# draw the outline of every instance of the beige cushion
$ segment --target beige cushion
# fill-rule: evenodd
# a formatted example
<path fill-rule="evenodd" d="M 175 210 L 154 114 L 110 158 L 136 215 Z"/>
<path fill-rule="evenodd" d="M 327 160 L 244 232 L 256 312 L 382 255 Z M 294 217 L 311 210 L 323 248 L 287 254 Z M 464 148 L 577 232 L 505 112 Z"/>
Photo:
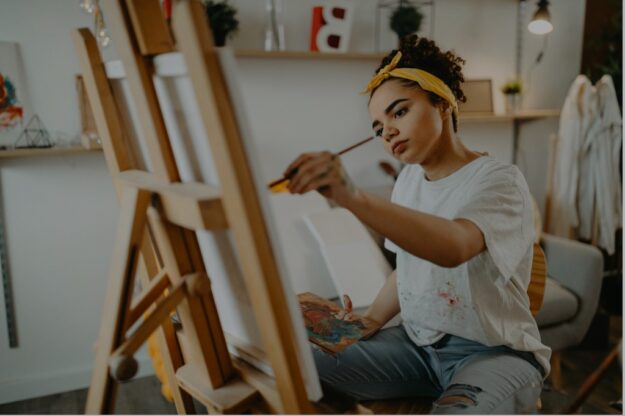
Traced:
<path fill-rule="evenodd" d="M 558 324 L 573 318 L 577 313 L 579 306 L 579 302 L 576 296 L 553 279 L 547 277 L 545 288 L 543 303 L 539 313 L 535 316 L 539 327 L 543 327 L 555 324 Z"/>

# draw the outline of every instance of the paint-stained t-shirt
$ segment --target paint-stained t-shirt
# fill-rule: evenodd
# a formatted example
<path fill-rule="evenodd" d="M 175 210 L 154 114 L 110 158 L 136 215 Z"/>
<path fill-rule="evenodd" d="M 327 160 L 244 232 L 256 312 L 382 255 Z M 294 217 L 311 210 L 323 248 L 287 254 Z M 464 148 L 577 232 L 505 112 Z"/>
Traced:
<path fill-rule="evenodd" d="M 392 201 L 402 206 L 452 220 L 462 218 L 472 221 L 483 233 L 487 249 L 465 263 L 453 268 L 441 267 L 408 253 L 387 239 L 384 246 L 397 254 L 397 284 L 403 324 L 412 341 L 421 346 L 433 344 L 447 334 L 458 336 L 490 346 L 505 345 L 515 350 L 532 352 L 548 374 L 550 369 L 549 361 L 551 350 L 541 342 L 537 324 L 530 311 L 527 289 L 530 282 L 534 235 L 532 201 L 526 181 L 516 166 L 499 162 L 488 156 L 481 156 L 446 177 L 435 181 L 428 181 L 420 165 L 406 165 L 399 175 L 392 194 Z"/>

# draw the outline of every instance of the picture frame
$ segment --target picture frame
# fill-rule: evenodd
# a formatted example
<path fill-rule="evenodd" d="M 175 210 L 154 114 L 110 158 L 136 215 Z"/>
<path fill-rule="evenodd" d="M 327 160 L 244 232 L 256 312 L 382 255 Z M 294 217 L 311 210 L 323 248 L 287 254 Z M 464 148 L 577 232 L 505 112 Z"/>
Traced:
<path fill-rule="evenodd" d="M 459 109 L 460 113 L 483 114 L 494 114 L 493 100 L 492 79 L 474 79 L 472 80 L 466 80 L 461 87 L 467 100 L 463 103 L 459 103 Z"/>

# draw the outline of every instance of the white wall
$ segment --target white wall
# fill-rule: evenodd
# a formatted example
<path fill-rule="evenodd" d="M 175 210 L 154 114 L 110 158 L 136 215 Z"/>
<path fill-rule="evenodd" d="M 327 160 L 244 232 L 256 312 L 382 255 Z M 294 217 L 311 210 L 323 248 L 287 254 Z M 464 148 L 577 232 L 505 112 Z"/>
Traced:
<path fill-rule="evenodd" d="M 92 349 L 97 334 L 104 297 L 118 208 L 114 191 L 102 154 L 10 159 L 0 159 L 0 182 L 10 267 L 15 298 L 19 348 L 9 349 L 4 307 L 4 302 L 0 302 L 0 403 L 84 387 L 89 383 L 92 359 Z M 19 42 L 24 65 L 31 103 L 54 138 L 65 143 L 78 139 L 79 119 L 74 78 L 79 69 L 70 36 L 71 28 L 91 25 L 91 19 L 79 9 L 77 0 L 34 0 L 24 1 L 0 0 L 0 40 Z"/>
<path fill-rule="evenodd" d="M 101 154 L 9 160 L 0 160 L 0 176 L 8 239 L 9 258 L 16 296 L 20 349 L 9 350 L 3 311 L 0 320 L 0 403 L 86 386 L 104 293 L 117 213 L 115 195 Z M 303 151 L 323 149 L 338 150 L 370 133 L 365 97 L 358 94 L 378 64 L 372 61 L 328 61 L 241 59 L 241 83 L 248 114 L 262 146 L 263 175 L 273 179 L 294 156 Z M 92 25 L 89 17 L 78 8 L 78 0 L 0 0 L 0 40 L 20 42 L 32 105 L 55 136 L 68 140 L 77 137 L 79 126 L 73 79 L 78 67 L 69 33 L 73 27 Z M 444 48 L 453 48 L 466 60 L 466 78 L 491 78 L 495 88 L 514 74 L 516 0 L 437 0 L 434 37 Z M 558 108 L 580 66 L 585 0 L 553 0 L 550 7 L 555 28 L 542 63 L 532 72 L 532 86 L 525 100 L 526 108 Z M 523 126 L 519 162 L 540 205 L 543 197 L 547 137 L 557 126 L 556 119 L 532 122 Z M 462 125 L 461 136 L 470 146 L 507 160 L 511 157 L 512 126 L 508 123 Z M 284 0 L 284 16 L 288 49 L 307 50 L 311 7 L 319 2 L 308 0 Z M 261 49 L 265 22 L 262 0 L 230 0 L 239 7 L 242 27 L 232 46 Z M 388 183 L 373 163 L 384 157 L 379 144 L 370 144 L 344 158 L 349 171 L 359 184 L 368 186 Z M 372 52 L 374 0 L 357 0 L 351 51 Z M 526 74 L 543 41 L 525 31 L 523 69 Z M 393 45 L 393 34 L 385 33 L 382 45 L 387 49 Z M 496 111 L 503 111 L 502 98 L 496 90 L 494 95 Z M 526 21 L 533 12 L 535 2 L 528 2 Z M 115 57 L 113 48 L 105 50 L 105 57 Z"/>

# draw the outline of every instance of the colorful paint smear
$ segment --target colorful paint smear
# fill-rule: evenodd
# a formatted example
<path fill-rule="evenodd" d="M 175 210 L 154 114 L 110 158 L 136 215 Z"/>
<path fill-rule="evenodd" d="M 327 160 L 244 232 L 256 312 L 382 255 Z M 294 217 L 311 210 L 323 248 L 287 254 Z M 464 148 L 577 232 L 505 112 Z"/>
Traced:
<path fill-rule="evenodd" d="M 18 105 L 16 90 L 9 77 L 1 73 L 0 74 L 0 128 L 11 128 L 21 122 L 24 114 L 23 108 Z"/>
<path fill-rule="evenodd" d="M 310 341 L 321 347 L 325 350 L 331 353 L 337 353 L 345 348 L 361 339 L 369 337 L 379 329 L 380 325 L 376 322 L 369 319 L 352 314 L 352 319 L 347 320 L 336 317 L 341 310 L 336 304 L 311 293 L 304 293 L 297 296 L 299 301 L 308 335 Z"/>
<path fill-rule="evenodd" d="M 438 296 L 446 301 L 449 306 L 457 306 L 460 302 L 460 298 L 455 292 L 455 287 L 450 282 L 446 282 L 447 290 L 439 290 L 437 294 Z"/>

